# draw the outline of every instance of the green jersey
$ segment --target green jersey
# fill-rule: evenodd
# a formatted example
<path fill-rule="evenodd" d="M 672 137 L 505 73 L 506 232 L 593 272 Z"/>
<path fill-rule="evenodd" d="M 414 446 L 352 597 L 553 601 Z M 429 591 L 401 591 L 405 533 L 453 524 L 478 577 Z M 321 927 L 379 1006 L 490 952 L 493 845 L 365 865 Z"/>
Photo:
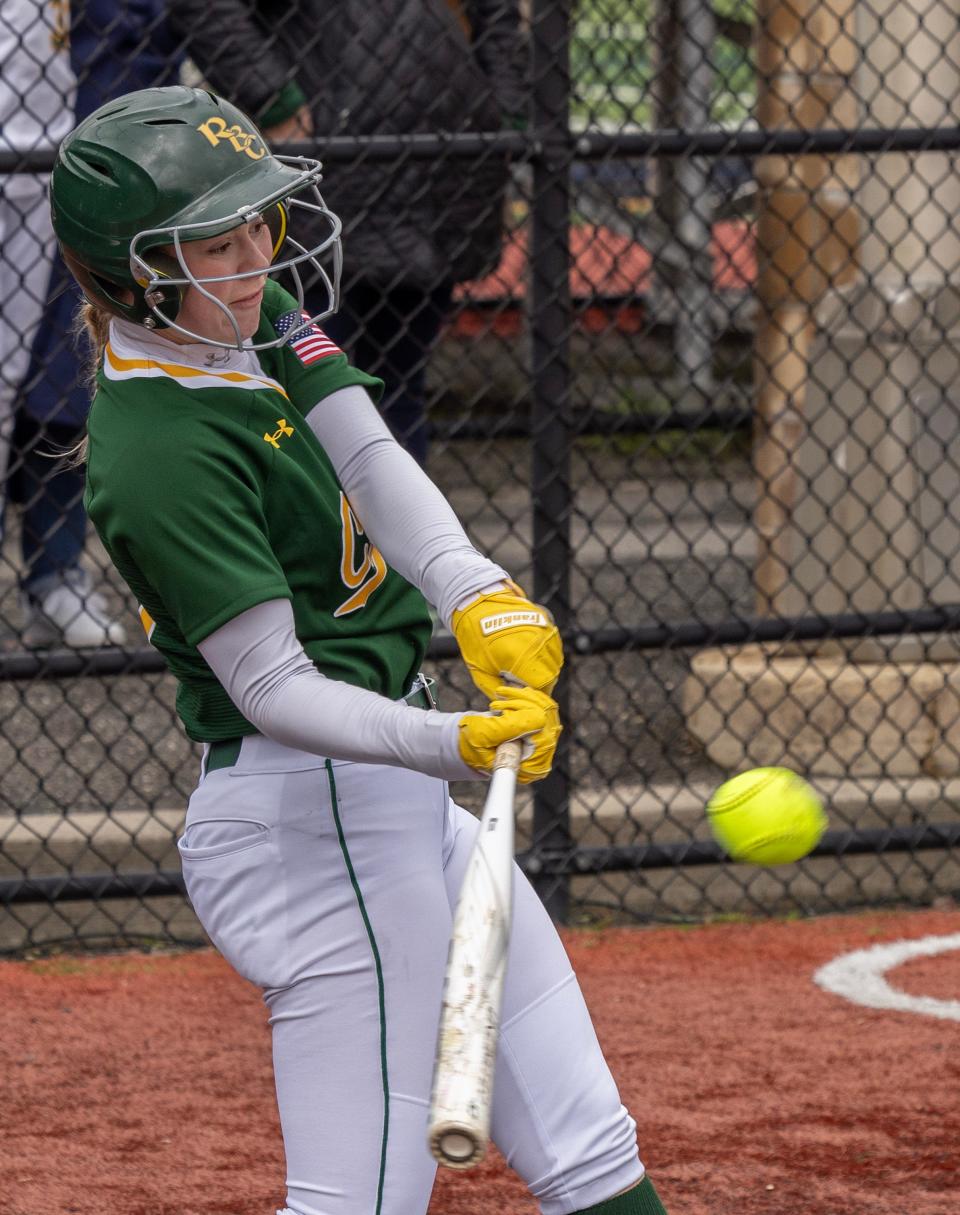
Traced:
<path fill-rule="evenodd" d="M 320 673 L 395 699 L 405 695 L 420 665 L 432 629 L 422 594 L 392 569 L 365 535 L 324 450 L 303 417 L 322 399 L 345 385 L 362 385 L 378 397 L 383 384 L 350 366 L 345 356 L 316 327 L 290 344 L 258 353 L 173 344 L 127 323 L 113 323 L 90 413 L 85 507 L 114 565 L 138 600 L 145 629 L 178 681 L 177 710 L 191 739 L 215 741 L 255 730 L 240 714 L 196 648 L 210 634 L 243 611 L 269 600 L 283 598 L 292 604 L 297 637 Z M 295 300 L 273 281 L 267 283 L 256 341 L 265 341 L 302 323 Z"/>

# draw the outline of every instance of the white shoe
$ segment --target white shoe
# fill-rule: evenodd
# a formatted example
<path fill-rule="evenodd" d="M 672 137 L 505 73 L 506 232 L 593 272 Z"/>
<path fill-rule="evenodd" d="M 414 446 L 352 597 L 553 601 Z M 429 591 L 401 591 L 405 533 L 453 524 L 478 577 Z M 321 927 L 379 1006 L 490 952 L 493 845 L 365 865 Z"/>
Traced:
<path fill-rule="evenodd" d="M 73 648 L 90 648 L 111 645 L 124 645 L 128 637 L 122 624 L 110 618 L 104 596 L 91 589 L 91 579 L 85 570 L 71 570 L 56 584 L 38 598 L 24 596 L 27 619 L 21 635 L 23 644 L 29 648 L 48 648 L 60 644 Z"/>

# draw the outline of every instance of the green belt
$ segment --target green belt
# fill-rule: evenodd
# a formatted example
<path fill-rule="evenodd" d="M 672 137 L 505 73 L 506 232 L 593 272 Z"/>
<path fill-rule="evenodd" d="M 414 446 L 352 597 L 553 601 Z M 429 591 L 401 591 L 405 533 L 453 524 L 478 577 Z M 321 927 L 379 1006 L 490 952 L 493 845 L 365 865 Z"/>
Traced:
<path fill-rule="evenodd" d="M 217 741 L 210 744 L 205 769 L 206 774 L 216 770 L 235 766 L 239 757 L 244 735 Z M 437 705 L 433 691 L 435 680 L 429 678 L 425 686 L 419 686 L 403 699 L 411 705 L 423 709 L 435 709 Z"/>

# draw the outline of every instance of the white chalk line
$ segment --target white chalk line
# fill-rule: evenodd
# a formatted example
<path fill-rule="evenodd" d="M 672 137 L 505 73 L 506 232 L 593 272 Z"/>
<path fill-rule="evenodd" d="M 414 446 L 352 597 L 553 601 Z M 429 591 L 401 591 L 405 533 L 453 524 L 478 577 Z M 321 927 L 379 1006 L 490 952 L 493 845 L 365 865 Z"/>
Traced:
<path fill-rule="evenodd" d="M 911 1012 L 943 1019 L 960 1021 L 960 1000 L 942 1000 L 931 997 L 911 995 L 892 986 L 885 977 L 886 972 L 914 958 L 935 956 L 953 950 L 960 950 L 960 933 L 944 936 L 930 936 L 915 940 L 904 940 L 852 952 L 838 957 L 818 970 L 813 977 L 815 983 L 823 989 L 858 1004 L 877 1009 Z"/>

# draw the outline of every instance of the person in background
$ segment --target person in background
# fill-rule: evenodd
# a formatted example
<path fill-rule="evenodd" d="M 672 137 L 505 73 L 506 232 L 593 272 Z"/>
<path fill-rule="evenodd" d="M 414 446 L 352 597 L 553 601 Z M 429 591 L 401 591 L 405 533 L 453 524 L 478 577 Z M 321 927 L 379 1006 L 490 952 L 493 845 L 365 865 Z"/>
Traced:
<path fill-rule="evenodd" d="M 17 395 L 29 364 L 32 341 L 40 325 L 55 243 L 46 203 L 48 175 L 17 164 L 21 156 L 52 151 L 71 128 L 76 82 L 68 48 L 69 32 L 66 6 L 27 0 L 5 0 L 0 18 L 0 153 L 13 160 L 0 178 L 0 476 L 7 466 Z M 13 640 L 4 622 L 2 646 L 9 649 Z"/>
<path fill-rule="evenodd" d="M 40 284 L 43 312 L 10 380 L 12 451 L 7 473 L 6 500 L 20 507 L 22 564 L 20 580 L 24 617 L 19 640 L 30 649 L 61 645 L 87 647 L 126 643 L 127 633 L 120 621 L 111 618 L 104 596 L 94 588 L 90 572 L 81 564 L 88 524 L 82 502 L 84 482 L 82 469 L 54 456 L 75 446 L 84 431 L 91 391 L 78 369 L 76 342 L 86 345 L 86 336 L 72 333 L 81 295 L 61 258 L 48 247 L 34 274 L 47 274 L 46 292 Z M 177 83 L 183 57 L 167 22 L 164 0 L 130 0 L 119 6 L 112 0 L 86 0 L 71 7 L 69 28 L 59 31 L 60 53 L 66 56 L 58 78 L 46 77 L 57 96 L 50 98 L 53 144 L 73 125 L 108 100 L 136 88 Z M 32 0 L 23 7 L 46 12 L 52 6 Z M 28 338 L 17 310 L 15 324 L 23 339 Z M 35 210 L 48 223 L 45 198 Z"/>
<path fill-rule="evenodd" d="M 525 104 L 522 36 L 518 0 L 401 0 L 391 5 L 349 0 L 334 5 L 319 0 L 170 0 L 170 14 L 200 72 L 213 87 L 254 117 L 271 144 L 321 137 L 492 131 L 521 122 Z M 442 155 L 435 159 L 380 160 L 363 156 L 325 164 L 324 193 L 336 213 L 346 216 L 344 275 L 339 313 L 328 321 L 329 336 L 386 385 L 381 411 L 394 433 L 423 466 L 430 446 L 426 393 L 426 363 L 451 304 L 453 285 L 489 274 L 500 260 L 508 166 L 504 155 L 486 151 L 473 159 Z M 313 311 L 314 296 L 308 288 L 306 310 Z"/>

